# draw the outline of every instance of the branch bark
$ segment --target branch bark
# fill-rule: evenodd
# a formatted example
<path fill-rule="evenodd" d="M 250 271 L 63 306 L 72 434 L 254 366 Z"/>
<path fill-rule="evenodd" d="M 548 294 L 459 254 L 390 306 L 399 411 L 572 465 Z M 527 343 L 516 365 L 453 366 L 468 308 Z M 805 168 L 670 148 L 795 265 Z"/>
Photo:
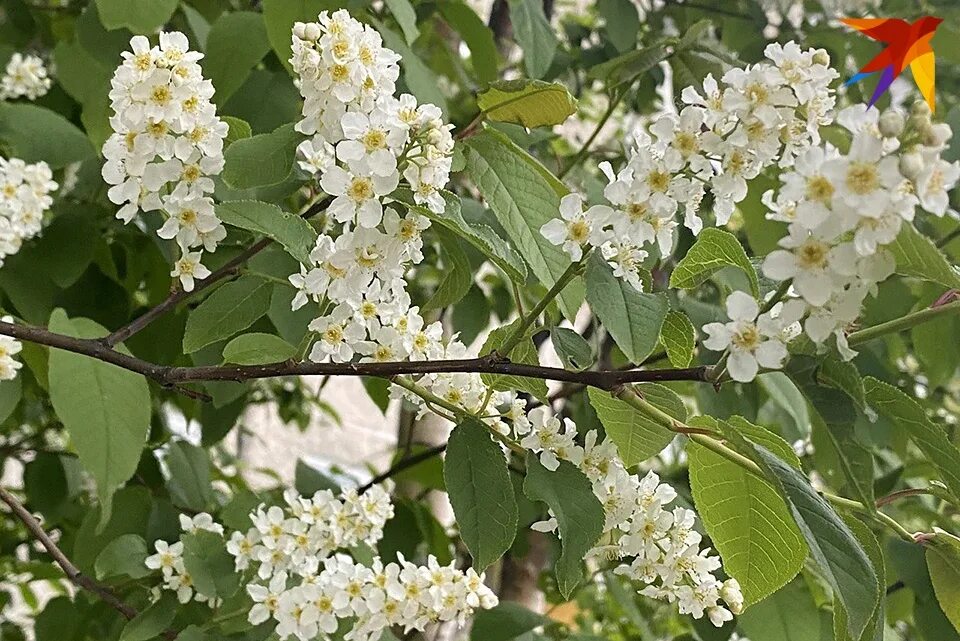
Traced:
<path fill-rule="evenodd" d="M 0 487 L 0 500 L 8 505 L 14 516 L 22 522 L 33 537 L 37 539 L 54 561 L 61 568 L 68 579 L 79 588 L 90 592 L 129 620 L 133 619 L 139 614 L 138 610 L 123 601 L 108 587 L 99 583 L 81 572 L 66 556 L 43 528 L 36 518 L 6 489 Z M 166 630 L 160 634 L 169 641 L 176 639 L 177 633 L 172 630 Z"/>

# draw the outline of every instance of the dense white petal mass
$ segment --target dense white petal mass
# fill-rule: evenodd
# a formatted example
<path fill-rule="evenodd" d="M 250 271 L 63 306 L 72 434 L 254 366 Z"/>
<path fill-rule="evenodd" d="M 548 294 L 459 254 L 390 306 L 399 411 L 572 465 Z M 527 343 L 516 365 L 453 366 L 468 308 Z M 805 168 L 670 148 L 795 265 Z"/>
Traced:
<path fill-rule="evenodd" d="M 159 210 L 166 219 L 157 234 L 162 238 L 176 241 L 181 253 L 172 273 L 187 292 L 211 272 L 201 264 L 203 250 L 213 252 L 226 236 L 226 230 L 213 212 L 213 177 L 221 172 L 224 164 L 223 143 L 229 128 L 216 114 L 216 109 L 211 101 L 214 91 L 211 81 L 204 79 L 198 62 L 203 55 L 189 50 L 187 36 L 178 32 L 160 32 L 158 46 L 152 46 L 145 36 L 134 36 L 111 82 L 110 100 L 113 111 L 110 121 L 113 133 L 103 145 L 104 165 L 101 176 L 110 186 L 108 198 L 121 207 L 116 216 L 128 224 L 140 212 Z"/>
<path fill-rule="evenodd" d="M 52 85 L 48 70 L 41 58 L 35 55 L 16 52 L 10 58 L 0 79 L 0 100 L 11 100 L 23 98 L 33 101 L 47 94 Z"/>

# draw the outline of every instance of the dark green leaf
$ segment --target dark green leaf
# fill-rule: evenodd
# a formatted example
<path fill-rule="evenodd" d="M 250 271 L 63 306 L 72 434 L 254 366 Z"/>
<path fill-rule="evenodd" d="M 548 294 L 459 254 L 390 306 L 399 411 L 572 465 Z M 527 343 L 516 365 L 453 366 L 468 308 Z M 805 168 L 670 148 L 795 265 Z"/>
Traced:
<path fill-rule="evenodd" d="M 30 104 L 29 103 L 0 103 L 0 141 L 6 143 L 10 155 L 15 156 L 27 162 L 45 161 L 54 170 L 62 168 L 71 163 L 94 157 L 95 151 L 86 135 L 61 115 L 43 107 Z"/>
<path fill-rule="evenodd" d="M 186 353 L 192 353 L 206 346 L 229 337 L 245 329 L 269 311 L 273 282 L 251 275 L 245 275 L 236 280 L 220 287 L 193 310 L 188 318 L 183 340 L 183 348 Z"/>
<path fill-rule="evenodd" d="M 721 268 L 729 266 L 741 269 L 747 276 L 754 296 L 759 297 L 759 280 L 755 269 L 749 260 L 740 242 L 730 233 L 717 228 L 706 228 L 699 235 L 697 240 L 684 257 L 675 267 L 670 279 L 670 287 L 687 289 L 695 287 L 703 282 Z"/>
<path fill-rule="evenodd" d="M 475 616 L 470 635 L 470 641 L 510 641 L 548 622 L 545 617 L 530 610 L 517 603 L 503 600 L 498 606 L 488 610 L 479 610 Z"/>
<path fill-rule="evenodd" d="M 170 626 L 177 612 L 179 605 L 176 599 L 172 593 L 168 592 L 161 596 L 160 600 L 152 604 L 133 619 L 126 623 L 120 635 L 120 641 L 149 641 L 155 638 Z"/>
<path fill-rule="evenodd" d="M 525 391 L 542 400 L 546 398 L 548 390 L 545 381 L 541 379 L 502 374 L 480 374 L 484 384 L 489 386 L 498 391 Z M 537 350 L 530 336 L 528 334 L 514 346 L 510 353 L 500 355 L 507 357 L 511 362 L 532 365 L 540 365 Z M 520 318 L 509 325 L 492 330 L 480 351 L 481 355 L 489 354 L 499 349 L 502 344 L 512 333 L 520 321 Z"/>
<path fill-rule="evenodd" d="M 294 170 L 296 148 L 303 136 L 294 130 L 293 125 L 284 125 L 267 134 L 261 134 L 236 141 L 224 151 L 225 163 L 222 178 L 230 186 L 236 189 L 245 189 L 276 185 L 286 180 Z"/>
<path fill-rule="evenodd" d="M 171 17 L 179 4 L 179 0 L 96 0 L 97 7 L 101 22 L 108 29 L 128 28 L 132 32 L 140 34 L 151 34 L 164 25 Z"/>
<path fill-rule="evenodd" d="M 268 203 L 249 200 L 223 202 L 216 206 L 216 215 L 227 224 L 267 236 L 282 244 L 289 254 L 303 264 L 310 264 L 309 255 L 316 241 L 317 235 L 315 230 L 300 216 L 282 211 L 278 206 Z"/>
<path fill-rule="evenodd" d="M 552 327 L 551 332 L 552 342 L 555 350 L 565 368 L 580 371 L 587 369 L 595 362 L 593 350 L 588 342 L 574 330 L 562 327 Z"/>
<path fill-rule="evenodd" d="M 460 35 L 470 51 L 473 70 L 477 78 L 482 82 L 492 82 L 498 77 L 498 55 L 492 31 L 470 6 L 458 0 L 451 0 L 438 4 L 441 14 L 454 30 Z"/>
<path fill-rule="evenodd" d="M 233 556 L 228 553 L 221 535 L 209 531 L 199 530 L 193 533 L 185 534 L 180 538 L 183 543 L 183 560 L 185 568 L 193 579 L 195 588 L 199 593 L 211 598 L 227 598 L 233 595 L 239 586 L 240 576 L 235 570 Z"/>
<path fill-rule="evenodd" d="M 95 564 L 96 577 L 100 580 L 111 577 L 127 576 L 136 579 L 143 578 L 152 572 L 144 565 L 148 554 L 146 543 L 142 537 L 136 534 L 124 534 L 110 542 L 98 555 Z"/>
<path fill-rule="evenodd" d="M 166 460 L 170 475 L 167 485 L 172 502 L 178 506 L 198 512 L 207 510 L 214 502 L 214 496 L 211 484 L 210 462 L 206 451 L 183 441 L 177 441 L 170 444 Z"/>
<path fill-rule="evenodd" d="M 276 335 L 254 332 L 240 335 L 233 339 L 224 347 L 223 355 L 225 363 L 234 363 L 242 365 L 254 365 L 279 362 L 292 358 L 296 353 L 297 349 Z"/>
<path fill-rule="evenodd" d="M 931 240 L 916 230 L 912 224 L 904 224 L 895 241 L 886 247 L 894 254 L 896 262 L 896 269 L 899 274 L 916 277 L 952 288 L 960 288 L 960 275 L 944 255 Z"/>
<path fill-rule="evenodd" d="M 558 41 L 549 22 L 545 16 L 541 0 L 508 0 L 511 21 L 516 40 L 523 52 L 523 63 L 528 75 L 533 78 L 542 78 L 549 70 L 558 46 Z"/>
<path fill-rule="evenodd" d="M 262 15 L 254 12 L 238 11 L 224 13 L 213 23 L 207 39 L 205 56 L 202 62 L 205 74 L 212 82 L 216 90 L 214 99 L 218 105 L 224 105 L 229 98 L 244 82 L 252 69 L 271 49 Z"/>

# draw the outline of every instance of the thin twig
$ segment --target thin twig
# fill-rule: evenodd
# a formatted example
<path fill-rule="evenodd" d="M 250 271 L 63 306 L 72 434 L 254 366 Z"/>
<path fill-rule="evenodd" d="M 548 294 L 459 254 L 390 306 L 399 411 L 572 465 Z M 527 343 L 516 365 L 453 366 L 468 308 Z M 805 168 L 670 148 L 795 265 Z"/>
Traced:
<path fill-rule="evenodd" d="M 123 601 L 108 587 L 99 583 L 81 572 L 66 556 L 46 532 L 38 521 L 9 491 L 0 486 L 0 500 L 7 504 L 13 513 L 25 526 L 32 536 L 36 538 L 63 571 L 69 580 L 78 587 L 94 594 L 105 603 L 122 614 L 126 619 L 131 620 L 138 616 L 139 611 Z M 161 633 L 164 638 L 173 641 L 177 636 L 177 632 L 169 629 Z"/>
<path fill-rule="evenodd" d="M 444 452 L 446 448 L 446 442 L 421 452 L 415 455 L 400 460 L 384 472 L 375 476 L 368 482 L 360 486 L 357 490 L 357 494 L 363 494 L 372 487 L 389 479 L 399 473 L 419 464 Z"/>

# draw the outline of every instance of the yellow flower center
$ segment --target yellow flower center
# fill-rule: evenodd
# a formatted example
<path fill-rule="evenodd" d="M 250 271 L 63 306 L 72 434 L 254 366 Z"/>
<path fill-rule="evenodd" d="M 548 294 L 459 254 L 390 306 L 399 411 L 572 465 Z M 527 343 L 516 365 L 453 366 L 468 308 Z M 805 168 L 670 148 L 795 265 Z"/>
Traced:
<path fill-rule="evenodd" d="M 825 266 L 830 248 L 828 244 L 812 239 L 808 239 L 799 249 L 797 253 L 797 257 L 801 265 L 804 269 L 821 268 Z"/>
<path fill-rule="evenodd" d="M 165 85 L 158 85 L 153 90 L 150 97 L 151 101 L 159 105 L 164 105 L 168 103 L 172 97 L 172 93 L 169 87 Z"/>
<path fill-rule="evenodd" d="M 848 169 L 846 177 L 846 184 L 849 190 L 858 195 L 863 195 L 868 194 L 876 190 L 879 186 L 880 182 L 878 172 L 875 165 L 867 162 L 853 162 Z"/>
<path fill-rule="evenodd" d="M 351 182 L 347 190 L 348 197 L 357 203 L 362 203 L 374 197 L 374 191 L 372 182 L 369 178 L 363 177 L 354 177 Z"/>
<path fill-rule="evenodd" d="M 806 195 L 807 199 L 823 203 L 828 203 L 831 199 L 834 193 L 835 189 L 832 183 L 825 177 L 821 175 L 816 175 L 807 179 L 806 186 Z"/>
<path fill-rule="evenodd" d="M 755 325 L 751 324 L 739 332 L 734 333 L 732 340 L 733 344 L 742 349 L 751 351 L 759 345 L 760 341 L 760 335 Z"/>
<path fill-rule="evenodd" d="M 387 137 L 385 131 L 378 129 L 371 129 L 363 135 L 362 142 L 367 152 L 369 153 L 377 150 L 386 148 L 387 144 Z"/>

